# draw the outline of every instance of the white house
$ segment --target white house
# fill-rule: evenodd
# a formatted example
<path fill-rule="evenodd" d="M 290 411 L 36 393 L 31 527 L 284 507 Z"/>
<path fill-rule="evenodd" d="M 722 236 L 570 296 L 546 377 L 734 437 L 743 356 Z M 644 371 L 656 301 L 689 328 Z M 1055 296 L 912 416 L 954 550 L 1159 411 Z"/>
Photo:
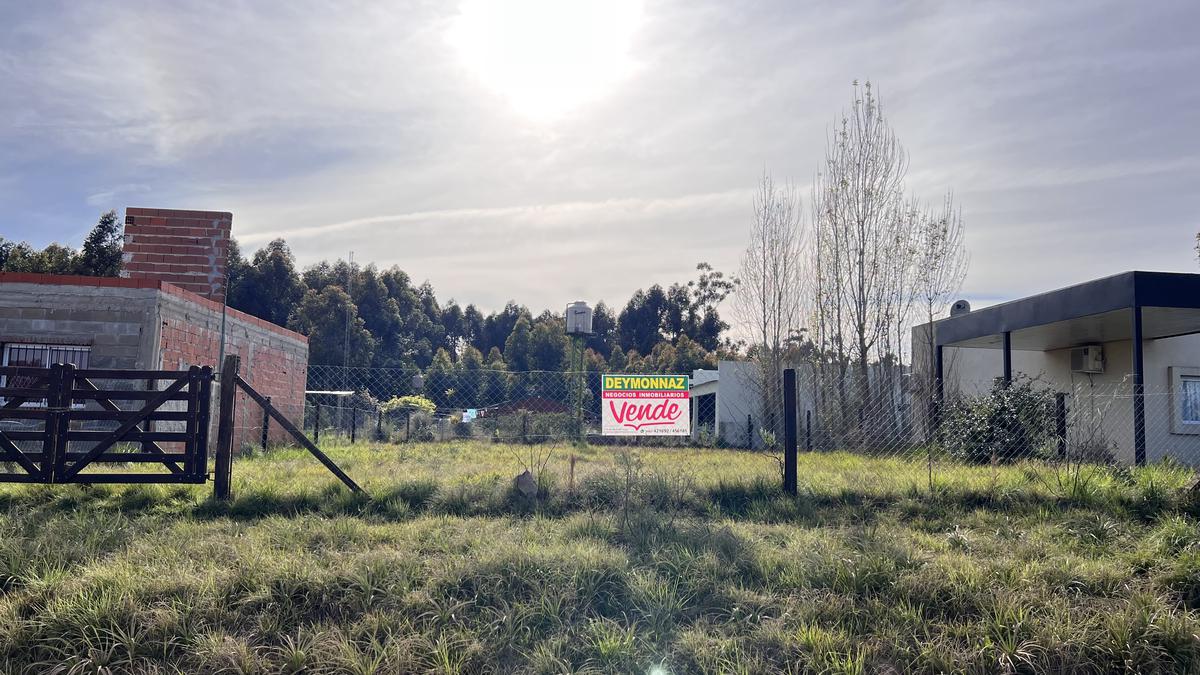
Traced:
<path fill-rule="evenodd" d="M 990 389 L 997 378 L 1008 382 L 1017 374 L 1027 375 L 1064 394 L 1075 435 L 1082 430 L 1103 441 L 1118 461 L 1139 464 L 1168 457 L 1190 463 L 1200 463 L 1200 274 L 1131 271 L 973 311 L 969 310 L 913 329 L 913 353 L 917 371 L 936 374 L 943 397 L 980 394 Z"/>

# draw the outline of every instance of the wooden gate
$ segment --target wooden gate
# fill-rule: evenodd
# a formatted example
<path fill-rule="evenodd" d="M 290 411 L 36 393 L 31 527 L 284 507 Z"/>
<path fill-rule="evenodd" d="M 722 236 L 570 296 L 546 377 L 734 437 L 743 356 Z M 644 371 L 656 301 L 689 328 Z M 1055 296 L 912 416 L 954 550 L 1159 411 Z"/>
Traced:
<path fill-rule="evenodd" d="M 211 367 L 194 367 L 186 371 L 154 371 L 78 369 L 68 364 L 48 368 L 0 367 L 0 482 L 53 483 L 202 483 L 206 480 L 207 451 L 213 374 Z"/>

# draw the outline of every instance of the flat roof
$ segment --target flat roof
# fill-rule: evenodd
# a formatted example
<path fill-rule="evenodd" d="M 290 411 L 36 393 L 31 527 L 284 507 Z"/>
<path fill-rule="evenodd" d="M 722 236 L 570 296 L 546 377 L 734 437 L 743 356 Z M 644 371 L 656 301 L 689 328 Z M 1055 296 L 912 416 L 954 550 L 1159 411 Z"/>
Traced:
<path fill-rule="evenodd" d="M 38 273 L 26 273 L 0 272 L 0 284 L 23 284 L 65 286 L 92 288 L 123 288 L 156 290 L 208 308 L 219 313 L 223 304 L 160 279 L 141 279 L 118 277 L 97 277 L 77 275 L 62 275 Z M 266 320 L 226 306 L 227 315 L 240 320 L 289 337 L 307 342 L 308 338 L 302 334 Z"/>
<path fill-rule="evenodd" d="M 1157 339 L 1200 332 L 1200 274 L 1130 271 L 991 306 L 934 322 L 935 341 L 937 345 L 994 348 L 1001 347 L 1004 333 L 1010 333 L 1013 349 L 1044 350 L 1065 348 L 1084 344 L 1132 339 L 1134 308 L 1141 308 L 1143 339 Z"/>

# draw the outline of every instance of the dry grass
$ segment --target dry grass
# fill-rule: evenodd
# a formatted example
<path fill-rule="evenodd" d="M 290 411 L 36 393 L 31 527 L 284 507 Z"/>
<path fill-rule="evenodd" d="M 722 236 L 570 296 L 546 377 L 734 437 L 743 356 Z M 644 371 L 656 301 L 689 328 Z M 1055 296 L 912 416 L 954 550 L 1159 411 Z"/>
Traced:
<path fill-rule="evenodd" d="M 514 447 L 481 443 L 336 447 L 330 452 L 373 496 L 350 496 L 310 456 L 286 448 L 235 463 L 235 501 L 226 505 L 208 501 L 208 487 L 0 487 L 0 672 L 118 673 L 629 672 L 651 673 L 874 672 L 1176 672 L 1200 669 L 1200 508 L 1180 489 L 1191 473 L 1165 465 L 1125 473 L 1093 468 L 1073 477 L 1039 466 L 938 468 L 931 493 L 925 464 L 836 454 L 803 456 L 799 498 L 778 491 L 776 462 L 763 455 L 716 450 L 537 447 Z M 511 489 L 511 478 L 528 464 L 543 465 L 538 498 L 528 499 Z M 568 491 L 567 456 L 579 454 L 574 491 Z"/>

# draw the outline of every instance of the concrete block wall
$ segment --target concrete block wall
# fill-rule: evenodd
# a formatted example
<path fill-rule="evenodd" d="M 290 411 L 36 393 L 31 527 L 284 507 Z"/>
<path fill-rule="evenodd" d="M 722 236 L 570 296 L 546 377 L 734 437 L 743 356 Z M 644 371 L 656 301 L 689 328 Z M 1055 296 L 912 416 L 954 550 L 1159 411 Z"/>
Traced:
<path fill-rule="evenodd" d="M 230 242 L 232 215 L 228 212 L 176 210 L 130 207 L 126 209 L 122 276 L 134 279 L 152 279 L 164 281 L 212 300 L 221 300 L 224 292 L 225 271 Z"/>
<path fill-rule="evenodd" d="M 42 343 L 90 346 L 90 366 L 96 368 L 181 370 L 194 365 L 220 368 L 221 334 L 221 304 L 159 280 L 0 273 L 0 343 Z M 299 426 L 303 418 L 308 352 L 307 337 L 230 308 L 226 310 L 226 353 L 242 356 L 241 376 Z M 236 446 L 260 442 L 262 410 L 242 395 L 238 402 Z M 271 438 L 282 441 L 285 435 L 276 423 L 272 425 Z"/>
<path fill-rule="evenodd" d="M 95 368 L 143 369 L 158 368 L 155 323 L 158 283 L 131 279 L 99 279 L 87 277 L 0 273 L 0 343 L 35 343 L 91 346 L 89 365 Z"/>

